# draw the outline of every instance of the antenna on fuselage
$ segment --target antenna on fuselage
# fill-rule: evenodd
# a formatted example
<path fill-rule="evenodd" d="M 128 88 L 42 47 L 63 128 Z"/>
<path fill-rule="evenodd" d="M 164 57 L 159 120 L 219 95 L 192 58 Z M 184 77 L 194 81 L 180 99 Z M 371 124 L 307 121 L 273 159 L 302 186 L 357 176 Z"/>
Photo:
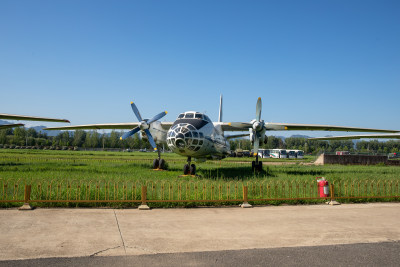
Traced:
<path fill-rule="evenodd" d="M 223 100 L 222 102 L 223 98 L 221 93 L 220 98 L 220 102 L 219 113 L 218 122 L 222 122 L 222 114 L 223 116 L 222 107 Z"/>

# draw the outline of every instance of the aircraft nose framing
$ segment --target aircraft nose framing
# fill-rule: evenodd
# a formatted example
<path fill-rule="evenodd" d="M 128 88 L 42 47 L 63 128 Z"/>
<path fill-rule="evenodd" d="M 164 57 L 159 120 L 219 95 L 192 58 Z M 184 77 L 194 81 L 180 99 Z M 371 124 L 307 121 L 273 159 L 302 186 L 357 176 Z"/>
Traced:
<path fill-rule="evenodd" d="M 167 137 L 167 143 L 170 149 L 174 150 L 175 148 L 183 152 L 186 150 L 195 152 L 199 151 L 202 146 L 204 142 L 204 137 L 202 133 L 197 131 L 197 130 L 194 126 L 187 123 L 182 123 L 173 126 L 168 132 Z"/>

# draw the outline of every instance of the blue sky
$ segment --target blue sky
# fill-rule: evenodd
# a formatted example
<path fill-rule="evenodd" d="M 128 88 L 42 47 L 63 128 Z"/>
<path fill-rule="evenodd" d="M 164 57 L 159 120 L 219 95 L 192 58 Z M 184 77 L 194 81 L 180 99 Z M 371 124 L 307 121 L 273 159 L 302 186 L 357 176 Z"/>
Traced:
<path fill-rule="evenodd" d="M 400 92 L 400 1 L 147 1 L 4 1 L 0 2 L 0 71 L 1 113 L 5 113 L 68 118 L 73 124 L 124 122 L 137 121 L 129 105 L 133 99 L 144 117 L 150 117 L 164 110 L 169 111 L 164 121 L 173 121 L 180 112 L 190 110 L 206 112 L 213 120 L 217 120 L 220 93 L 224 95 L 224 121 L 248 121 L 254 118 L 257 98 L 263 99 L 263 120 L 271 122 L 311 123 L 400 130 L 398 115 Z M 275 135 L 289 136 L 297 133 L 274 132 Z M 320 132 L 308 132 L 310 136 L 326 135 Z M 40 125 L 44 123 L 32 122 L 27 125 Z"/>

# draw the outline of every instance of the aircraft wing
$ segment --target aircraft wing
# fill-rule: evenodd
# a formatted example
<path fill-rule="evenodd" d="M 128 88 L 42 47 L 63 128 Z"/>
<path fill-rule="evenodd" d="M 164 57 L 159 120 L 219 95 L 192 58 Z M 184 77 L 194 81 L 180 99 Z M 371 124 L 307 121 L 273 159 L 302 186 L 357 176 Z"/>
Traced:
<path fill-rule="evenodd" d="M 362 128 L 354 127 L 338 126 L 328 125 L 306 124 L 279 123 L 270 123 L 266 122 L 264 126 L 267 131 L 283 131 L 287 130 L 292 131 L 298 130 L 315 131 L 335 131 L 358 132 L 374 132 L 393 133 L 400 132 L 397 130 L 388 130 L 382 129 Z M 223 131 L 248 131 L 248 129 L 252 127 L 251 123 L 240 122 L 224 123 L 220 123 L 220 124 Z"/>
<path fill-rule="evenodd" d="M 44 128 L 44 130 L 68 130 L 89 129 L 132 129 L 136 127 L 141 123 L 137 122 L 134 122 L 132 123 L 119 123 L 99 124 L 79 125 L 74 126 L 54 127 L 48 128 Z M 161 122 L 161 126 L 165 129 L 167 130 L 172 126 L 173 122 Z"/>
<path fill-rule="evenodd" d="M 358 132 L 376 132 L 393 133 L 400 132 L 397 130 L 375 129 L 369 128 L 360 128 L 356 127 L 338 126 L 327 125 L 305 124 L 300 124 L 280 123 L 265 123 L 265 126 L 267 130 L 278 130 L 276 131 L 283 130 L 308 130 L 312 131 L 316 130 L 321 131 L 335 131 Z"/>
<path fill-rule="evenodd" d="M 237 135 L 233 135 L 225 136 L 227 140 L 228 139 L 229 141 L 229 139 L 233 139 L 243 137 L 249 136 L 251 134 L 239 134 Z"/>
<path fill-rule="evenodd" d="M 390 134 L 381 134 L 363 135 L 356 135 L 340 136 L 324 137 L 308 138 L 308 140 L 349 140 L 353 139 L 372 138 L 379 138 L 396 139 L 400 139 L 400 133 L 392 133 Z"/>
<path fill-rule="evenodd" d="M 15 127 L 24 126 L 24 124 L 3 124 L 5 125 L 0 125 L 0 129 L 12 128 Z"/>
<path fill-rule="evenodd" d="M 4 114 L 0 114 L 0 119 L 5 119 L 18 120 L 37 121 L 42 121 L 61 122 L 67 122 L 69 123 L 70 121 L 65 119 L 47 118 L 43 117 L 39 117 L 20 115 Z"/>
<path fill-rule="evenodd" d="M 237 123 L 219 122 L 215 122 L 213 123 L 215 126 L 219 125 L 223 131 L 248 131 L 248 129 L 252 127 L 252 124 L 248 123 Z"/>

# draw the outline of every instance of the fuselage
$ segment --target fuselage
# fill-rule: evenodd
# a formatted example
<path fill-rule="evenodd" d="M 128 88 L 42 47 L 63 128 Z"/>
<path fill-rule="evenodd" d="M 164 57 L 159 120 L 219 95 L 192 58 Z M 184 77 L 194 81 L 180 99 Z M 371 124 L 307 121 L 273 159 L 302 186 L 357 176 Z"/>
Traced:
<path fill-rule="evenodd" d="M 227 155 L 230 148 L 229 143 L 224 136 L 222 131 L 216 127 L 214 125 L 207 115 L 201 113 L 199 112 L 189 111 L 180 114 L 167 133 L 166 141 L 168 146 L 173 152 L 183 156 L 192 157 L 198 159 L 223 158 Z"/>

